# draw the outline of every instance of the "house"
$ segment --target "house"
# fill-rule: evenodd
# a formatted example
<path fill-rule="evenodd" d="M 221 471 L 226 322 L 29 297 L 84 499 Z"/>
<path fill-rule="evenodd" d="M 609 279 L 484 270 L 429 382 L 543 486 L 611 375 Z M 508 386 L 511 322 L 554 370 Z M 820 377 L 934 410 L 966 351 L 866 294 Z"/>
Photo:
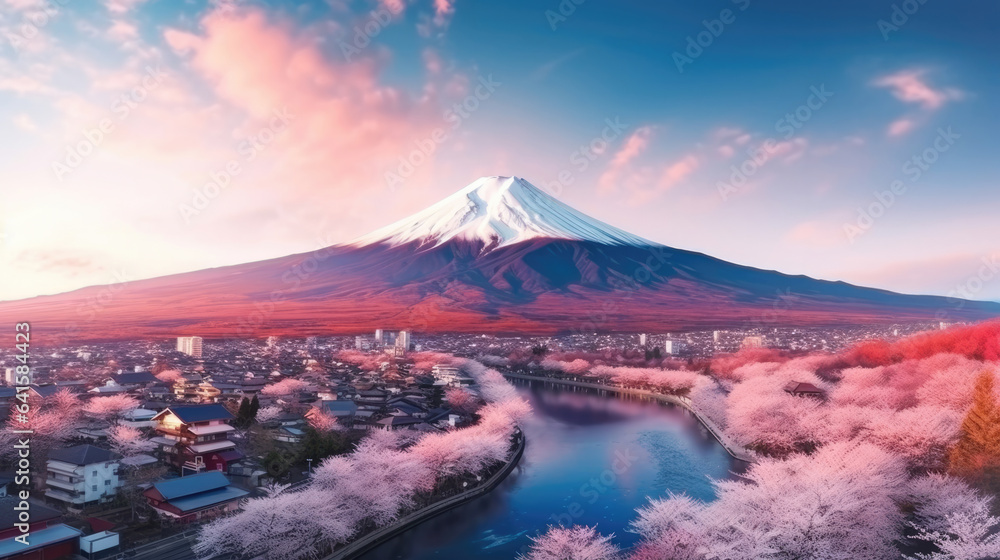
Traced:
<path fill-rule="evenodd" d="M 151 373 L 147 371 L 141 371 L 132 373 L 122 373 L 113 377 L 111 381 L 116 385 L 123 387 L 129 390 L 145 388 L 150 386 L 160 381 Z"/>
<path fill-rule="evenodd" d="M 340 419 L 350 419 L 358 412 L 358 406 L 356 402 L 349 400 L 325 400 L 320 402 L 320 409 L 329 414 Z"/>
<path fill-rule="evenodd" d="M 118 472 L 120 456 L 110 451 L 86 444 L 51 451 L 47 462 L 46 489 L 45 496 L 51 499 L 63 502 L 70 505 L 78 505 L 107 500 L 114 496 L 121 485 Z"/>
<path fill-rule="evenodd" d="M 175 519 L 185 523 L 212 517 L 237 510 L 241 500 L 250 493 L 230 485 L 229 479 L 221 472 L 210 471 L 154 483 L 151 487 L 143 492 L 149 504 L 153 508 L 163 517 Z"/>
<path fill-rule="evenodd" d="M 287 443 L 300 443 L 305 435 L 305 432 L 302 428 L 293 426 L 281 426 L 277 431 L 273 438 L 277 441 Z"/>
<path fill-rule="evenodd" d="M 426 424 L 422 419 L 406 416 L 391 416 L 386 418 L 381 419 L 376 422 L 374 427 L 380 428 L 389 431 L 393 431 L 401 429 L 418 429 L 419 424 Z"/>
<path fill-rule="evenodd" d="M 222 404 L 206 404 L 168 407 L 153 417 L 157 434 L 152 440 L 159 445 L 164 462 L 170 464 L 183 472 L 187 470 L 198 472 L 204 469 L 224 471 L 232 464 L 242 459 L 243 455 L 235 449 L 235 443 L 229 439 L 229 433 L 235 430 L 229 423 L 234 417 Z"/>
<path fill-rule="evenodd" d="M 59 511 L 32 500 L 23 500 L 11 496 L 0 498 L 0 558 L 8 559 L 54 560 L 72 557 L 77 551 L 81 531 L 59 522 L 61 515 Z M 28 546 L 14 539 L 24 534 L 17 525 L 21 523 L 19 513 L 26 510 L 30 513 Z"/>
<path fill-rule="evenodd" d="M 138 429 L 151 428 L 157 424 L 153 419 L 158 412 L 142 408 L 137 408 L 124 413 L 122 419 L 122 424 Z"/>
<path fill-rule="evenodd" d="M 785 385 L 783 389 L 785 392 L 794 396 L 803 396 L 822 399 L 825 396 L 823 390 L 810 383 L 791 381 Z"/>

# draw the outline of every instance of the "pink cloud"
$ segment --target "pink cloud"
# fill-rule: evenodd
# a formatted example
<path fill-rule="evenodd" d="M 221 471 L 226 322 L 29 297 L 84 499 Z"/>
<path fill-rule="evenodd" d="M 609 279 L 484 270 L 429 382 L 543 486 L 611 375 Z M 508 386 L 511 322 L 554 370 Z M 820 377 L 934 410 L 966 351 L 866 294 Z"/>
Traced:
<path fill-rule="evenodd" d="M 914 130 L 915 124 L 913 120 L 906 118 L 900 118 L 890 124 L 887 130 L 887 135 L 894 137 L 902 136 Z"/>
<path fill-rule="evenodd" d="M 936 110 L 949 101 L 961 99 L 965 94 L 961 91 L 954 88 L 936 89 L 930 86 L 924 79 L 927 69 L 902 70 L 879 78 L 873 83 L 877 86 L 889 89 L 894 96 L 904 102 L 917 104 L 927 110 Z"/>
<path fill-rule="evenodd" d="M 669 190 L 684 180 L 699 167 L 700 163 L 697 157 L 691 154 L 685 156 L 680 160 L 666 167 L 663 172 L 658 185 L 661 190 Z"/>
<path fill-rule="evenodd" d="M 621 148 L 617 151 L 598 181 L 599 191 L 608 192 L 615 190 L 622 174 L 631 163 L 647 149 L 654 130 L 653 126 L 642 126 L 628 137 Z"/>

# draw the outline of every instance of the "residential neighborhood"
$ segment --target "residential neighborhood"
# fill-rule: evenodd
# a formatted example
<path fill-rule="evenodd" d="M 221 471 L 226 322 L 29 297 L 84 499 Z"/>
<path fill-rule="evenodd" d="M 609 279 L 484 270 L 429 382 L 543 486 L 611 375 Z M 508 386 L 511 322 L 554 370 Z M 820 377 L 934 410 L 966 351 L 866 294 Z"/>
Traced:
<path fill-rule="evenodd" d="M 185 527 L 236 511 L 247 498 L 260 495 L 271 484 L 298 484 L 307 481 L 311 469 L 328 456 L 348 452 L 364 435 L 376 431 L 444 432 L 471 423 L 471 415 L 448 406 L 445 390 L 471 385 L 472 380 L 435 358 L 447 355 L 413 351 L 410 334 L 379 330 L 377 337 L 367 337 L 362 352 L 355 337 L 332 338 L 320 343 L 315 339 L 199 342 L 197 358 L 166 343 L 132 342 L 51 349 L 45 359 L 36 359 L 29 394 L 35 413 L 34 461 L 31 481 L 32 541 L 40 544 L 26 558 L 61 558 L 104 546 L 119 552 L 182 533 Z M 30 552 L 21 545 L 12 546 L 14 517 L 0 533 L 0 555 Z M 0 473 L 0 492 L 12 491 L 14 457 L 5 455 Z M 15 386 L 1 386 L 0 403 L 6 424 L 16 391 Z"/>

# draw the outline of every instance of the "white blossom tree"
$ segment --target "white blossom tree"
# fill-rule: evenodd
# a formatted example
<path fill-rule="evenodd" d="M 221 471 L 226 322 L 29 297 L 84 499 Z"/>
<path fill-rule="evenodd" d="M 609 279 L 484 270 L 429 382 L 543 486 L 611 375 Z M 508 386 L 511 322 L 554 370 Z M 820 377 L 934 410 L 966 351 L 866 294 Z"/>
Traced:
<path fill-rule="evenodd" d="M 576 526 L 571 528 L 557 527 L 550 527 L 547 533 L 538 537 L 532 537 L 533 543 L 529 552 L 518 556 L 518 560 L 616 560 L 622 557 L 618 548 L 610 542 L 614 535 L 606 536 L 602 535 L 596 531 L 596 527 Z"/>

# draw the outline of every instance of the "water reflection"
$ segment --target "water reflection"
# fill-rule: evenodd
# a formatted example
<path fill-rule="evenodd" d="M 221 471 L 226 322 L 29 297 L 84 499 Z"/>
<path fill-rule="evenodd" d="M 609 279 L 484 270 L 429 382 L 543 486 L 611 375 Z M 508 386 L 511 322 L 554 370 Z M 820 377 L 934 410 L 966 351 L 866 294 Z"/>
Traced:
<path fill-rule="evenodd" d="M 668 492 L 683 493 L 705 500 L 713 498 L 710 478 L 726 478 L 741 468 L 685 410 L 640 399 L 618 397 L 584 389 L 566 389 L 533 382 L 517 382 L 518 391 L 532 404 L 534 412 L 523 427 L 529 441 L 519 466 L 495 491 L 466 505 L 424 523 L 364 556 L 366 560 L 413 560 L 461 558 L 512 559 L 530 544 L 529 537 L 545 530 L 548 525 L 562 523 L 596 524 L 602 533 L 616 533 L 618 543 L 627 546 L 634 543 L 637 537 L 627 530 L 636 508 L 647 502 L 647 496 L 664 497 Z"/>

